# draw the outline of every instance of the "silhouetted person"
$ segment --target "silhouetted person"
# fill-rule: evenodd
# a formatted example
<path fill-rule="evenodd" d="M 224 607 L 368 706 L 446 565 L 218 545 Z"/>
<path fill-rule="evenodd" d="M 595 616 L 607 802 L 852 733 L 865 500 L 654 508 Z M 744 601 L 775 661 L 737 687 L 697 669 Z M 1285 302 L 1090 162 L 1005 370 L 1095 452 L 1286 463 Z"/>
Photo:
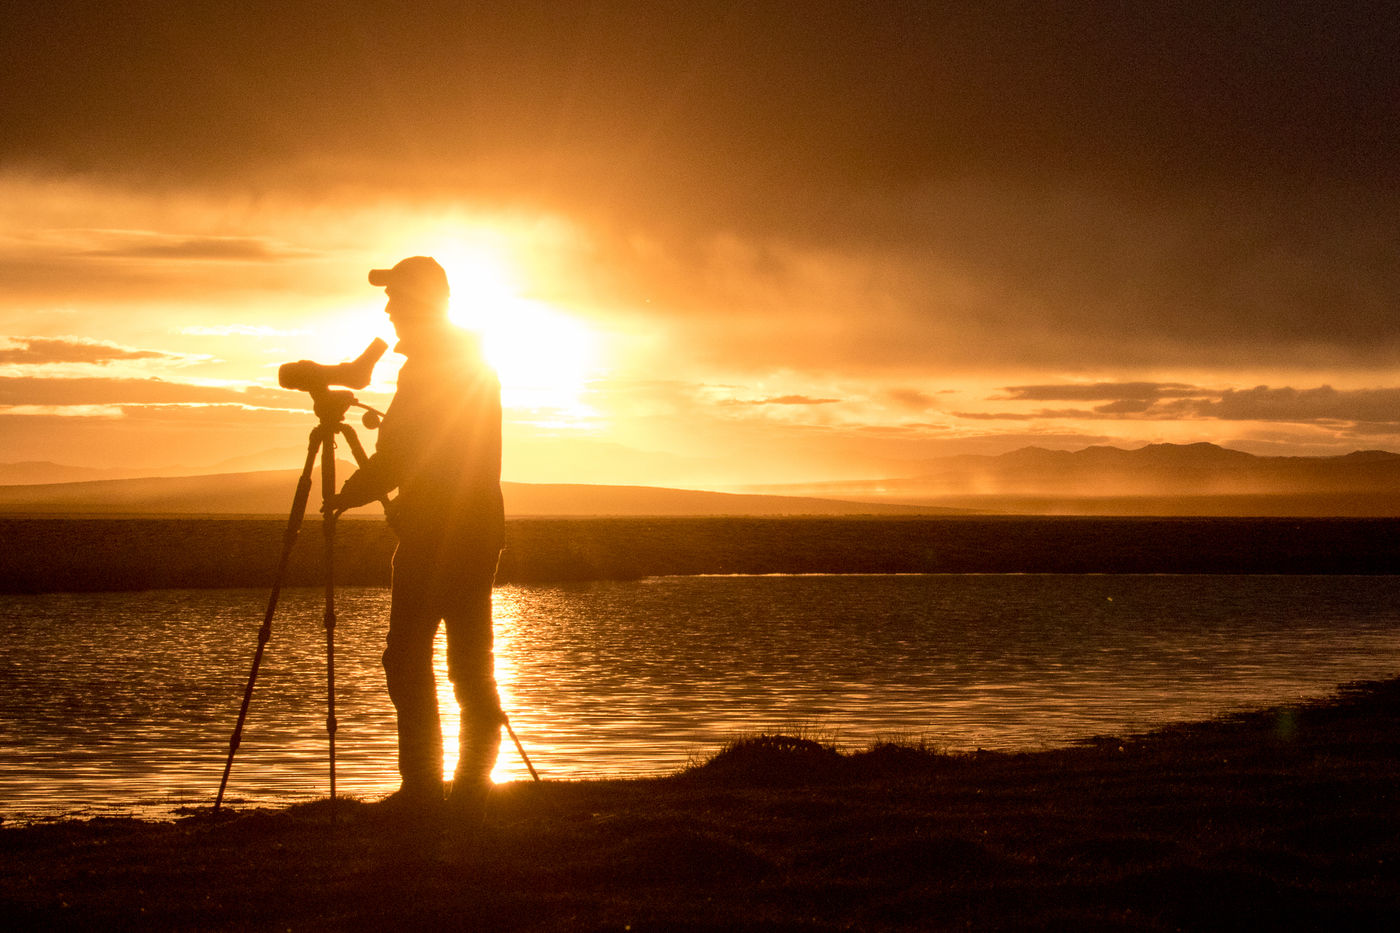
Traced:
<path fill-rule="evenodd" d="M 387 312 L 400 340 L 394 349 L 405 356 L 396 393 L 379 430 L 376 452 L 361 469 L 349 477 L 331 505 L 337 511 L 365 504 L 398 488 L 388 516 L 399 540 L 393 559 L 391 614 L 383 661 L 389 693 L 397 712 L 400 789 L 390 801 L 421 811 L 434 809 L 443 801 L 443 749 L 432 657 L 433 642 L 440 621 L 446 625 L 448 672 L 461 713 L 459 758 L 448 803 L 465 814 L 483 804 L 499 748 L 503 719 L 494 671 L 491 589 L 505 534 L 500 482 L 501 412 L 499 381 L 482 357 L 477 340 L 448 321 L 449 284 L 441 266 L 429 257 L 415 256 L 369 274 L 370 284 L 387 288 Z"/>

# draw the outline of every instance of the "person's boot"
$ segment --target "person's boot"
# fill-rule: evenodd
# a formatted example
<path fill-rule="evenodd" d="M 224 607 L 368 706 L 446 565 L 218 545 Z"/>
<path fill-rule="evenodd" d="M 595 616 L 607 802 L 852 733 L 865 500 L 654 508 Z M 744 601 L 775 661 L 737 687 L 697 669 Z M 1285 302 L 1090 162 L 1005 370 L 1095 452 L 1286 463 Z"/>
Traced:
<path fill-rule="evenodd" d="M 491 776 L 499 752 L 500 740 L 500 726 L 474 729 L 464 727 L 459 759 L 447 797 L 448 818 L 455 824 L 464 829 L 479 830 L 484 820 L 486 805 L 492 785 Z"/>
<path fill-rule="evenodd" d="M 435 820 L 441 816 L 444 805 L 444 790 L 442 781 L 434 778 L 405 779 L 399 790 L 380 800 L 368 805 L 374 814 L 405 821 Z"/>
<path fill-rule="evenodd" d="M 450 827 L 467 835 L 474 836 L 480 832 L 484 823 L 488 799 L 492 785 L 489 779 L 476 776 L 456 775 L 451 783 L 445 806 L 446 819 Z"/>

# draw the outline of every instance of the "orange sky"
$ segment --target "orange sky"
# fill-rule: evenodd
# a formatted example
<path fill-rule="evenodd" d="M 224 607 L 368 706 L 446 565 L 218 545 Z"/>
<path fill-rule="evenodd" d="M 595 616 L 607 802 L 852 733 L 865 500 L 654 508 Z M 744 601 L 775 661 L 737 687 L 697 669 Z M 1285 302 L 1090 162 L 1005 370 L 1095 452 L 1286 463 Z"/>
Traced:
<path fill-rule="evenodd" d="M 1400 446 L 1395 310 L 1400 306 L 1400 31 L 1384 3 L 1248 2 L 1186 12 L 1145 4 L 1089 12 L 1032 2 L 952 14 L 921 4 L 564 3 L 500 5 L 363 3 L 175 5 L 70 3 L 27 9 L 7 31 L 0 115 L 0 459 L 139 469 L 297 466 L 311 420 L 303 396 L 276 388 L 277 364 L 300 358 L 339 361 L 389 329 L 364 272 L 418 252 L 439 256 L 453 277 L 455 314 L 486 332 L 505 382 L 507 479 L 706 486 L 917 474 L 926 459 L 957 453 L 1209 440 L 1257 453 L 1318 454 Z M 366 400 L 387 401 L 398 360 L 388 355 Z"/>

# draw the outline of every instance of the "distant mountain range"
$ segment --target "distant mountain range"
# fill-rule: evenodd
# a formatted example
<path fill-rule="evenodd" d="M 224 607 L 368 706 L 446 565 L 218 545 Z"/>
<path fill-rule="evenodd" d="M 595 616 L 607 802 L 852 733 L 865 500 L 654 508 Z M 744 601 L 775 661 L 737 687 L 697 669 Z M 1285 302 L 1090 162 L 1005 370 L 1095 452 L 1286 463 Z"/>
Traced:
<path fill-rule="evenodd" d="M 503 484 L 508 514 L 516 517 L 575 516 L 946 514 L 977 512 L 1056 514 L 1400 516 L 1400 454 L 1372 449 L 1334 457 L 1266 457 L 1201 443 L 1184 445 L 1158 444 L 1130 450 L 1101 445 L 1068 452 L 1029 447 L 996 456 L 964 455 L 925 462 L 919 475 L 859 482 L 753 487 L 737 493 L 616 485 Z M 0 464 L 0 513 L 286 515 L 299 471 L 281 470 L 191 476 L 34 483 L 33 478 L 56 475 L 53 464 Z M 349 475 L 350 465 L 342 464 L 338 475 Z M 356 514 L 375 514 L 373 507 Z"/>
<path fill-rule="evenodd" d="M 1072 452 L 1029 447 L 994 456 L 965 455 L 926 461 L 919 475 L 862 482 L 753 487 L 748 490 L 967 508 L 972 510 L 1029 513 L 1232 515 L 1400 515 L 1400 454 L 1378 450 L 1357 451 L 1343 456 L 1317 457 L 1258 456 L 1204 442 L 1184 445 L 1156 444 L 1130 450 L 1109 446 L 1093 446 Z"/>
<path fill-rule="evenodd" d="M 905 481 L 915 488 L 936 489 L 945 494 L 972 492 L 1031 495 L 1236 495 L 1362 492 L 1396 489 L 1400 482 L 1400 454 L 1377 450 L 1358 451 L 1343 456 L 1323 457 L 1257 456 L 1207 443 L 1182 445 L 1156 444 L 1132 450 L 1096 445 L 1073 452 L 1030 447 L 994 457 L 962 456 L 941 461 L 927 474 Z"/>

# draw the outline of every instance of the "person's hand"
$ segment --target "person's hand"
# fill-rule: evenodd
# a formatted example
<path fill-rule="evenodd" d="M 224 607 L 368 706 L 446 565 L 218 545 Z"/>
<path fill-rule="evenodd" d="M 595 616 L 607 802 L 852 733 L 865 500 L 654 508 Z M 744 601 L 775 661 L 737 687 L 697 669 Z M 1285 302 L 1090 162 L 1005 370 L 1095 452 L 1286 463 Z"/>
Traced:
<path fill-rule="evenodd" d="M 324 498 L 321 510 L 323 514 L 338 516 L 348 510 L 362 504 L 346 496 L 344 489 L 339 493 L 334 493 Z"/>
<path fill-rule="evenodd" d="M 366 474 L 359 470 L 350 476 L 341 487 L 340 491 L 325 497 L 322 512 L 338 515 L 350 509 L 365 505 L 375 500 L 372 485 L 366 481 Z"/>

